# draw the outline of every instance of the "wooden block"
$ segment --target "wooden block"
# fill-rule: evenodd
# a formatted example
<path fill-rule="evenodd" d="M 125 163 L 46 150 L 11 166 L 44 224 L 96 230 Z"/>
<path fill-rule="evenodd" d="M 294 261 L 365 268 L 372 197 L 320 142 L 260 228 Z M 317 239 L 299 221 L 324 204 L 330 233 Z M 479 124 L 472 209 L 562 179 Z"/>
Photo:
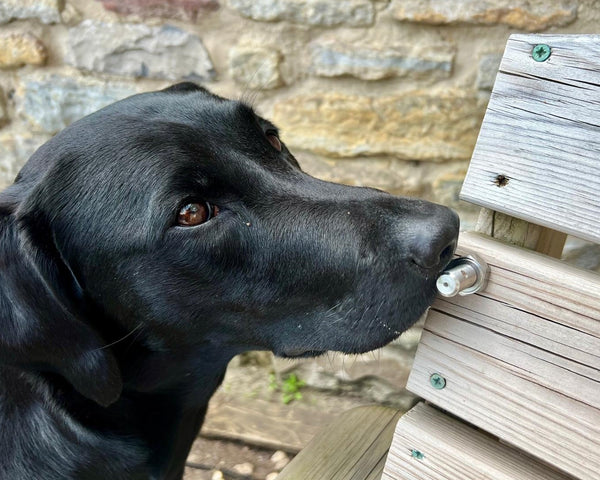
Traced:
<path fill-rule="evenodd" d="M 555 258 L 561 258 L 564 246 L 567 236 L 566 234 L 519 219 L 486 208 L 482 208 L 476 226 L 476 231 L 506 242 L 540 252 Z"/>
<path fill-rule="evenodd" d="M 566 480 L 570 478 L 524 455 L 520 452 L 469 426 L 452 418 L 425 404 L 421 403 L 405 414 L 397 424 L 390 450 L 381 480 Z"/>
<path fill-rule="evenodd" d="M 428 316 L 408 384 L 408 389 L 446 410 L 580 479 L 597 480 L 600 469 L 600 275 L 568 266 L 555 259 L 472 234 L 462 234 L 458 253 L 475 252 L 489 263 L 491 271 L 488 287 L 480 294 L 463 297 L 436 300 Z M 446 379 L 445 389 L 434 389 L 429 380 L 434 371 Z"/>
<path fill-rule="evenodd" d="M 512 35 L 509 39 L 461 194 L 462 199 L 530 222 L 596 242 L 600 242 L 600 131 L 600 35 Z M 544 62 L 534 62 L 531 52 L 537 44 L 548 44 L 552 50 L 551 56 Z"/>
<path fill-rule="evenodd" d="M 402 412 L 392 409 L 379 406 L 359 407 L 345 412 L 337 419 L 323 429 L 292 461 L 278 476 L 276 480 L 380 480 L 388 450 L 390 446 L 395 425 Z"/>

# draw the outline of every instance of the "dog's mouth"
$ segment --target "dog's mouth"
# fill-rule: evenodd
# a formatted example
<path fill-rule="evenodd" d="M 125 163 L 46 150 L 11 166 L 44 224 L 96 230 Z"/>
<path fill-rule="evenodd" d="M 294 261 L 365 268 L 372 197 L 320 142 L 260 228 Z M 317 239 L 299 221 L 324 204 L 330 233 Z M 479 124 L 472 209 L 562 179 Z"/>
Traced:
<path fill-rule="evenodd" d="M 306 358 L 317 357 L 325 354 L 327 351 L 314 350 L 290 349 L 285 351 L 276 353 L 277 356 L 283 358 L 295 359 L 298 358 Z"/>

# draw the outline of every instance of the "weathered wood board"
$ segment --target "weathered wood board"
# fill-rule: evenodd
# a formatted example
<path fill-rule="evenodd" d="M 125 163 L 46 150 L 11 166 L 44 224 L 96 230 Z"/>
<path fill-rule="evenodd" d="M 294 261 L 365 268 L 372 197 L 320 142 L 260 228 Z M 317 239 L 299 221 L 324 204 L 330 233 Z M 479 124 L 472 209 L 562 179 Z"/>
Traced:
<path fill-rule="evenodd" d="M 459 254 L 475 252 L 488 262 L 491 272 L 487 289 L 479 295 L 436 300 L 428 316 L 408 384 L 408 389 L 446 410 L 579 479 L 597 480 L 600 476 L 600 275 L 568 266 L 557 260 L 474 234 L 462 234 L 459 243 Z M 445 389 L 434 389 L 429 378 L 435 372 L 447 379 Z"/>
<path fill-rule="evenodd" d="M 240 441 L 244 443 L 277 450 L 281 449 L 293 453 L 297 453 L 307 445 L 316 433 L 320 431 L 324 424 L 331 422 L 335 417 L 324 412 L 296 405 L 292 408 L 288 405 L 269 402 L 260 399 L 246 400 L 238 400 L 218 393 L 215 399 L 211 401 L 205 422 L 201 431 L 201 435 L 207 438 L 213 438 Z M 221 400 L 226 396 L 226 401 Z"/>
<path fill-rule="evenodd" d="M 512 35 L 508 42 L 461 194 L 461 199 L 541 225 L 600 243 L 600 120 L 600 35 Z M 539 44 L 550 45 L 551 55 L 546 61 L 538 62 L 532 58 L 532 49 Z"/>
<path fill-rule="evenodd" d="M 323 429 L 277 477 L 278 480 L 380 480 L 396 423 L 401 415 L 401 411 L 379 406 L 359 407 L 345 412 L 337 419 Z"/>
<path fill-rule="evenodd" d="M 447 416 L 422 402 L 405 414 L 398 422 L 381 480 L 566 480 L 571 478 L 522 455 L 520 452 L 505 445 L 477 430 Z"/>

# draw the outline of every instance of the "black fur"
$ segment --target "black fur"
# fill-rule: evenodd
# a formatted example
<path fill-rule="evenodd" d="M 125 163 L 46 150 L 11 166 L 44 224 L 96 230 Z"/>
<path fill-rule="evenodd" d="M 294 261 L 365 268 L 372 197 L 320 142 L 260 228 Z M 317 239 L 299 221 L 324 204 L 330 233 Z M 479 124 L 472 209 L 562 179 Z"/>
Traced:
<path fill-rule="evenodd" d="M 273 350 L 279 356 L 310 356 L 332 350 L 350 353 L 366 352 L 388 343 L 417 320 L 434 298 L 436 275 L 453 253 L 458 227 L 457 215 L 443 207 L 419 200 L 395 197 L 373 189 L 351 187 L 320 181 L 302 172 L 285 145 L 281 153 L 268 142 L 265 132 L 276 128 L 242 103 L 222 99 L 193 84 L 181 84 L 166 90 L 133 96 L 78 121 L 41 147 L 28 161 L 13 184 L 0 195 L 0 478 L 14 480 L 181 479 L 186 455 L 202 423 L 208 400 L 221 381 L 230 358 L 249 349 Z M 177 213 L 185 199 L 198 199 L 219 206 L 219 215 L 196 228 L 177 226 Z"/>

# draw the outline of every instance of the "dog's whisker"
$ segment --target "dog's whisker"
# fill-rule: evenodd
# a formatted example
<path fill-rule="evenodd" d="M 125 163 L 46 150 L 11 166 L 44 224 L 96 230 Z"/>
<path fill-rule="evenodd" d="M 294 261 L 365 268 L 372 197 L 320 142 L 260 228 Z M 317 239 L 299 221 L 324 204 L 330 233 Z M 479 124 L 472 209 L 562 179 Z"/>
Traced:
<path fill-rule="evenodd" d="M 126 350 L 129 350 L 131 347 L 139 337 L 143 331 L 143 328 L 139 328 L 137 331 L 137 332 L 133 338 L 131 340 L 130 344 L 127 348 Z"/>
<path fill-rule="evenodd" d="M 258 95 L 268 86 L 268 81 L 271 80 L 267 78 L 258 85 L 253 87 L 250 86 L 256 82 L 254 82 L 256 78 L 263 69 L 267 65 L 268 59 L 265 59 L 259 64 L 251 76 L 246 81 L 243 87 L 241 96 L 239 100 L 253 107 L 256 103 Z"/>
<path fill-rule="evenodd" d="M 351 370 L 353 370 L 357 361 L 359 357 L 358 355 L 354 355 L 353 361 L 351 366 L 350 369 Z"/>
<path fill-rule="evenodd" d="M 334 369 L 333 362 L 331 356 L 332 356 L 332 352 L 328 351 L 327 350 L 326 355 L 329 365 L 329 366 L 332 371 Z"/>
<path fill-rule="evenodd" d="M 336 310 L 343 304 L 343 301 L 341 301 L 339 302 L 325 312 L 324 315 L 325 316 L 331 315 Z"/>
<path fill-rule="evenodd" d="M 113 342 L 92 351 L 96 351 L 106 349 L 115 345 L 126 339 L 130 336 L 135 332 L 138 331 L 138 334 L 142 331 L 140 330 L 143 325 L 140 323 L 135 327 L 128 333 L 119 339 Z"/>

